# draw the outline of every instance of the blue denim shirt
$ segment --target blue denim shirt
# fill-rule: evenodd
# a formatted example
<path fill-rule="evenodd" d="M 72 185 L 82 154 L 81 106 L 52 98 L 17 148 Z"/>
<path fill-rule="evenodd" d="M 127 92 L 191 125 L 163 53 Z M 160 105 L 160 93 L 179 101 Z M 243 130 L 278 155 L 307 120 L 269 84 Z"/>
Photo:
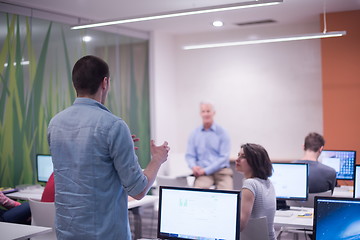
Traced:
<path fill-rule="evenodd" d="M 54 166 L 56 219 L 55 223 L 58 240 L 65 239 L 83 240 L 96 239 L 131 239 L 128 217 L 127 200 L 128 195 L 135 196 L 144 190 L 148 181 L 141 168 L 134 150 L 134 146 L 129 129 L 125 122 L 111 113 L 105 106 L 95 100 L 87 98 L 77 98 L 72 106 L 57 114 L 50 122 L 48 129 L 48 140 Z"/>
<path fill-rule="evenodd" d="M 229 162 L 230 150 L 230 140 L 228 135 L 225 130 L 218 125 L 214 123 L 209 129 L 205 130 L 202 126 L 195 129 L 192 133 L 189 138 L 186 155 L 186 159 L 189 167 L 200 166 L 204 169 L 206 174 L 210 175 L 214 173 L 222 168 L 230 166 Z"/>

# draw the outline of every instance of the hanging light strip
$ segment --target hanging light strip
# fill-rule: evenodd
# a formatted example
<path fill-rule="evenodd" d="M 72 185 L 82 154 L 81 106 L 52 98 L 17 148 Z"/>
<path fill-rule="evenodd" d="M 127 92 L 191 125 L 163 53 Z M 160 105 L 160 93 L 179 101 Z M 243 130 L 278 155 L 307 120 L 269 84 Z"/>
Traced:
<path fill-rule="evenodd" d="M 283 0 L 256 0 L 254 1 L 244 2 L 240 3 L 216 6 L 211 7 L 203 8 L 192 9 L 187 11 L 181 11 L 165 13 L 161 13 L 153 15 L 130 18 L 126 19 L 122 19 L 110 21 L 95 23 L 79 25 L 72 27 L 73 30 L 98 27 L 113 25 L 128 23 L 153 20 L 168 18 L 200 14 L 217 12 L 224 11 L 235 10 L 245 8 L 257 7 L 275 5 L 283 2 Z"/>
<path fill-rule="evenodd" d="M 338 37 L 346 35 L 346 31 L 333 31 L 335 32 L 319 33 L 306 34 L 300 35 L 286 36 L 274 38 L 262 39 L 255 40 L 241 41 L 234 42 L 214 43 L 204 44 L 192 45 L 188 45 L 183 47 L 184 50 L 202 49 L 207 48 L 226 47 L 231 46 L 246 45 L 255 44 L 268 43 L 281 42 L 290 41 L 303 40 L 316 39 L 323 38 Z"/>

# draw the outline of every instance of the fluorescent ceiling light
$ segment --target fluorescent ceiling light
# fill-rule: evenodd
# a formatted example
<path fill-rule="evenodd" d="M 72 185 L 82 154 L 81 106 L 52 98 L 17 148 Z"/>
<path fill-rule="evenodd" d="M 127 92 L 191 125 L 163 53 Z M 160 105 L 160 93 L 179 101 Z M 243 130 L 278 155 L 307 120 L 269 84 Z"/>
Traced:
<path fill-rule="evenodd" d="M 257 44 L 265 43 L 282 42 L 289 41 L 302 40 L 315 39 L 324 38 L 337 37 L 341 36 L 346 35 L 346 31 L 333 31 L 335 32 L 320 33 L 306 34 L 302 35 L 286 36 L 281 37 L 264 39 L 254 40 L 240 41 L 234 42 L 214 43 L 204 44 L 192 45 L 184 46 L 183 49 L 186 50 L 198 49 L 209 48 L 223 47 L 232 46 L 244 45 Z"/>
<path fill-rule="evenodd" d="M 176 17 L 183 16 L 201 14 L 206 13 L 210 13 L 224 11 L 235 10 L 245 8 L 257 7 L 275 5 L 283 2 L 283 0 L 254 0 L 252 1 L 225 5 L 221 5 L 205 8 L 191 9 L 187 11 L 181 11 L 165 13 L 161 13 L 153 15 L 137 17 L 132 18 L 115 20 L 111 21 L 103 22 L 88 24 L 78 25 L 71 28 L 75 30 L 78 29 L 90 28 L 121 24 L 128 23 L 144 21 Z"/>

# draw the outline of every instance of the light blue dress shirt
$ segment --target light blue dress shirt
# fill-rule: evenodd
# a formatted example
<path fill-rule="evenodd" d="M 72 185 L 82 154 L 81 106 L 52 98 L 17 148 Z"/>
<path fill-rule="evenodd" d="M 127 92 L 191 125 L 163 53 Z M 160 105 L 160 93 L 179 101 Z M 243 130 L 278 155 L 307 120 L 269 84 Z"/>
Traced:
<path fill-rule="evenodd" d="M 134 146 L 129 129 L 125 122 L 111 113 L 105 106 L 95 100 L 87 98 L 77 98 L 72 106 L 57 114 L 51 121 L 48 128 L 48 140 L 53 161 L 55 182 L 56 232 L 59 240 L 65 239 L 84 240 L 96 239 L 100 240 L 107 239 L 123 239 L 130 240 L 131 236 L 128 219 L 128 194 L 132 196 L 140 194 L 145 188 L 148 182 L 147 178 L 143 173 L 134 150 Z"/>
<path fill-rule="evenodd" d="M 217 124 L 213 123 L 209 129 L 205 130 L 202 126 L 195 129 L 192 133 L 189 138 L 186 155 L 186 159 L 189 167 L 200 166 L 204 169 L 206 174 L 210 175 L 223 168 L 230 166 L 229 160 L 230 150 L 230 140 L 228 135 L 224 129 Z"/>

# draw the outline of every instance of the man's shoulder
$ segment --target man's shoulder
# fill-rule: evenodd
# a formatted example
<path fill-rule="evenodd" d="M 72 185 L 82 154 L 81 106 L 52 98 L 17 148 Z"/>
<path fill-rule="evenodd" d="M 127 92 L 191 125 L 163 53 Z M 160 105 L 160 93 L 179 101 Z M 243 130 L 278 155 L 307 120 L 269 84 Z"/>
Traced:
<path fill-rule="evenodd" d="M 225 135 L 228 135 L 227 131 L 220 125 L 216 123 L 213 124 L 214 128 L 214 129 L 217 133 Z"/>

